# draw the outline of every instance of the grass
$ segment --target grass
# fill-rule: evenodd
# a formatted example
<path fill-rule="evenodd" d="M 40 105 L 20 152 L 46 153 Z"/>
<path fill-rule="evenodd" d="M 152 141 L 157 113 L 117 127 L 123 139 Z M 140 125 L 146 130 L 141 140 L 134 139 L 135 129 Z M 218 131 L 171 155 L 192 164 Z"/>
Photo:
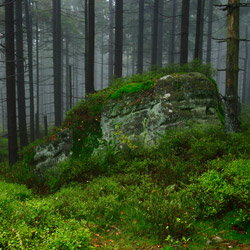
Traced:
<path fill-rule="evenodd" d="M 33 158 L 35 146 L 40 143 L 53 141 L 56 137 L 58 129 L 42 141 L 38 141 L 23 150 L 20 154 L 20 161 L 10 168 L 5 164 L 1 164 L 0 201 L 0 248 L 7 249 L 50 249 L 161 249 L 226 249 L 230 247 L 237 249 L 250 249 L 249 239 L 250 227 L 250 204 L 249 200 L 250 186 L 250 125 L 246 122 L 239 133 L 229 135 L 225 133 L 222 124 L 195 126 L 189 129 L 167 131 L 162 137 L 158 146 L 146 147 L 137 141 L 126 141 L 123 148 L 119 148 L 119 142 L 115 140 L 109 143 L 100 142 L 100 112 L 103 103 L 112 98 L 112 94 L 121 97 L 130 91 L 141 91 L 149 81 L 154 81 L 167 72 L 171 73 L 174 67 L 179 72 L 183 72 L 177 64 L 167 69 L 156 69 L 152 72 L 117 80 L 112 87 L 90 96 L 69 112 L 63 126 L 71 128 L 74 132 L 74 155 L 68 160 L 59 164 L 56 172 L 49 171 L 46 179 L 40 180 L 33 172 Z M 209 73 L 209 67 L 196 64 L 200 71 Z M 185 66 L 187 71 L 193 69 L 194 64 Z M 101 143 L 102 148 L 97 151 L 93 149 Z"/>

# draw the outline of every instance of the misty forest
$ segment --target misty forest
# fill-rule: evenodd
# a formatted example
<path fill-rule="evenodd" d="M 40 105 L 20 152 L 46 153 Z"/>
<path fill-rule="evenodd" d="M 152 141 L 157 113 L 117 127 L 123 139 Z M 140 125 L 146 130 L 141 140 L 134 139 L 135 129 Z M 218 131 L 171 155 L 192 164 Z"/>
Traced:
<path fill-rule="evenodd" d="M 83 249 L 143 249 L 147 250 L 202 249 L 250 249 L 250 29 L 250 0 L 31 0 L 0 0 L 0 214 L 0 249 L 64 250 Z"/>

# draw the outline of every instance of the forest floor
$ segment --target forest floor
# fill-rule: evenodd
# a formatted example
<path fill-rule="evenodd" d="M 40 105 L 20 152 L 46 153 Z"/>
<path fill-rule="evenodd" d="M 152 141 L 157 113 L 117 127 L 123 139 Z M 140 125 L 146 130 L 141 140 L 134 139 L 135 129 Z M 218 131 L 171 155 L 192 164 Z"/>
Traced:
<path fill-rule="evenodd" d="M 235 249 L 250 250 L 250 130 L 249 107 L 242 107 L 242 129 L 237 133 L 226 134 L 222 124 L 194 125 L 187 129 L 168 130 L 161 138 L 158 145 L 146 147 L 139 141 L 124 140 L 122 149 L 119 140 L 104 144 L 98 154 L 92 154 L 98 143 L 100 130 L 99 121 L 102 102 L 118 89 L 132 82 L 137 83 L 153 81 L 164 75 L 173 72 L 197 71 L 209 76 L 211 72 L 210 67 L 197 64 L 185 65 L 185 69 L 175 65 L 170 68 L 135 76 L 128 79 L 118 79 L 116 84 L 91 96 L 68 112 L 64 125 L 74 131 L 73 157 L 57 165 L 56 171 L 48 170 L 45 175 L 36 175 L 34 159 L 36 146 L 51 138 L 56 138 L 60 127 L 52 131 L 49 137 L 31 144 L 20 152 L 20 160 L 11 167 L 4 160 L 7 156 L 7 138 L 0 138 L 0 155 L 2 159 L 0 167 L 0 249 L 9 250 L 21 249 L 40 250 L 55 250 L 94 249 L 120 250 L 153 249 L 172 250 L 176 249 L 205 250 Z M 84 121 L 84 126 L 78 121 Z"/>

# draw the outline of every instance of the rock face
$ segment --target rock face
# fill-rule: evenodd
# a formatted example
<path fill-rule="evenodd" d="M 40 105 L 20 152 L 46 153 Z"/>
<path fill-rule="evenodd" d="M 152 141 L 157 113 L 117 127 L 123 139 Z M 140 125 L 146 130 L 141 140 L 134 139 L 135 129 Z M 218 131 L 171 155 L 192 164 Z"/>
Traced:
<path fill-rule="evenodd" d="M 218 104 L 218 96 L 215 85 L 205 76 L 199 73 L 187 73 L 189 74 L 172 75 L 168 75 L 158 80 L 154 87 L 147 91 L 138 93 L 126 94 L 115 100 L 109 100 L 103 108 L 101 119 L 101 127 L 104 139 L 109 140 L 118 135 L 122 135 L 128 138 L 132 139 L 137 137 L 142 138 L 145 143 L 150 144 L 155 143 L 159 134 L 163 134 L 168 129 L 172 127 L 185 126 L 189 123 L 205 123 L 217 120 L 217 115 L 216 108 Z"/>
<path fill-rule="evenodd" d="M 71 154 L 72 144 L 72 134 L 70 130 L 69 129 L 65 129 L 61 131 L 58 134 L 57 138 L 53 139 L 49 142 L 44 144 L 38 145 L 35 150 L 34 160 L 35 166 L 36 164 L 35 170 L 40 177 L 45 177 L 45 174 L 47 170 L 52 168 L 56 166 L 58 162 L 64 161 L 68 158 L 69 158 Z"/>

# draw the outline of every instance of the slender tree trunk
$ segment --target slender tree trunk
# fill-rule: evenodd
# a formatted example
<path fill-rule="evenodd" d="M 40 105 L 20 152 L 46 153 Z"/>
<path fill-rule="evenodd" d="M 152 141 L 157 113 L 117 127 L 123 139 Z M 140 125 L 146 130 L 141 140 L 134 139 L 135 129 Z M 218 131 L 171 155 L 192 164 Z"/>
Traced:
<path fill-rule="evenodd" d="M 190 0 L 182 0 L 182 10 L 181 29 L 181 43 L 180 60 L 180 64 L 182 65 L 188 62 L 188 42 L 189 24 L 189 12 Z"/>
<path fill-rule="evenodd" d="M 35 134 L 34 109 L 34 92 L 33 73 L 33 47 L 32 43 L 33 39 L 32 24 L 32 18 L 30 10 L 30 4 L 29 0 L 25 0 L 25 10 L 26 22 L 27 36 L 28 56 L 29 76 L 29 86 L 30 98 L 29 96 L 30 102 L 30 141 L 33 142 L 35 138 Z"/>
<path fill-rule="evenodd" d="M 48 134 L 48 127 L 47 116 L 44 116 L 44 122 L 45 136 L 49 135 Z"/>
<path fill-rule="evenodd" d="M 218 43 L 218 47 L 217 62 L 217 70 L 219 69 L 220 65 L 221 51 L 222 43 Z M 218 71 L 216 77 L 216 81 L 218 85 L 219 89 L 219 92 L 221 92 L 221 73 L 222 72 Z"/>
<path fill-rule="evenodd" d="M 247 69 L 248 65 L 249 47 L 248 49 L 249 45 L 248 42 L 245 42 L 245 50 L 244 67 L 243 83 L 242 92 L 242 103 L 246 103 L 247 95 L 246 89 L 247 83 Z M 245 35 L 246 39 L 248 39 L 248 26 L 246 26 Z"/>
<path fill-rule="evenodd" d="M 143 59 L 144 41 L 143 43 L 144 35 L 144 1 L 146 0 L 139 0 L 139 19 L 138 34 L 138 38 L 137 61 L 137 71 L 140 75 L 143 71 Z"/>
<path fill-rule="evenodd" d="M 89 25 L 88 18 L 89 20 L 88 15 L 88 0 L 85 0 L 85 18 L 84 16 L 85 20 L 85 96 L 87 92 L 88 78 L 88 57 L 89 51 L 88 53 L 89 37 Z"/>
<path fill-rule="evenodd" d="M 198 58 L 201 62 L 203 59 L 203 41 L 204 25 L 204 16 L 205 4 L 205 0 L 202 0 L 201 5 L 201 19 L 200 32 L 199 47 L 199 53 Z"/>
<path fill-rule="evenodd" d="M 36 65 L 36 75 L 37 93 L 37 104 L 36 121 L 36 138 L 40 138 L 40 127 L 39 129 L 40 123 L 40 118 L 39 120 L 40 114 L 40 101 L 39 97 L 40 93 L 39 88 L 39 39 L 38 20 L 38 16 L 36 19 Z M 38 2 L 36 2 L 36 8 L 38 11 Z"/>
<path fill-rule="evenodd" d="M 95 0 L 90 0 L 92 1 L 89 1 L 88 11 L 89 23 L 88 21 L 89 26 L 88 28 L 89 34 L 88 47 L 88 82 L 86 86 L 86 94 L 90 93 L 94 93 L 95 89 L 94 88 L 94 58 L 95 52 L 94 54 L 95 42 Z"/>
<path fill-rule="evenodd" d="M 175 37 L 176 21 L 176 10 L 177 6 L 176 5 L 176 1 L 173 1 L 173 8 L 172 13 L 173 17 L 172 22 L 171 32 L 169 46 L 169 50 L 168 54 L 169 54 L 168 64 L 170 65 L 174 64 L 175 60 L 174 61 L 175 57 Z"/>
<path fill-rule="evenodd" d="M 157 65 L 161 67 L 162 67 L 163 53 L 163 25 L 164 17 L 163 19 L 164 9 L 164 2 L 163 0 L 159 0 L 159 11 L 160 9 L 158 16 L 158 34 L 157 55 Z"/>
<path fill-rule="evenodd" d="M 101 41 L 101 89 L 105 88 L 104 87 L 104 68 L 103 70 L 104 64 L 104 33 L 102 30 Z"/>
<path fill-rule="evenodd" d="M 211 53 L 212 39 L 212 35 L 213 19 L 213 8 L 214 0 L 210 0 L 209 2 L 208 19 L 208 25 L 207 42 L 207 52 L 206 63 L 211 63 Z"/>
<path fill-rule="evenodd" d="M 72 88 L 72 67 L 73 66 L 69 65 L 69 101 L 70 99 L 69 104 L 71 109 L 73 105 Z"/>
<path fill-rule="evenodd" d="M 3 92 L 3 88 L 1 88 L 1 102 L 2 106 L 1 104 L 2 110 L 2 125 L 3 133 L 5 133 L 5 109 L 4 105 Z"/>
<path fill-rule="evenodd" d="M 123 0 L 116 0 L 116 4 L 115 9 L 116 9 L 115 18 L 115 60 L 114 71 L 115 77 L 122 77 L 123 59 Z"/>
<path fill-rule="evenodd" d="M 14 4 L 13 0 L 5 0 L 5 43 L 6 51 L 5 49 L 6 57 L 6 77 L 7 99 L 7 103 L 8 125 L 8 144 L 9 162 L 12 166 L 18 159 L 17 131 L 16 118 L 16 101 L 15 78 L 15 54 L 14 31 Z"/>
<path fill-rule="evenodd" d="M 113 59 L 114 55 L 113 50 L 113 0 L 109 0 L 109 32 L 109 58 L 108 75 L 108 79 L 109 83 L 110 83 L 113 77 L 113 68 L 114 64 Z"/>
<path fill-rule="evenodd" d="M 157 63 L 157 53 L 158 35 L 158 25 L 159 19 L 158 21 L 159 4 L 159 0 L 154 0 L 154 11 L 152 27 L 152 39 L 151 62 L 151 66 L 156 65 Z"/>
<path fill-rule="evenodd" d="M 62 59 L 61 51 L 62 46 L 61 41 L 62 41 L 61 28 L 61 0 L 53 0 L 53 49 L 54 67 L 53 65 L 54 73 L 54 95 L 55 117 L 55 126 L 60 126 L 62 122 L 61 105 L 62 107 L 62 89 L 61 85 L 62 77 L 62 68 L 61 57 Z"/>
<path fill-rule="evenodd" d="M 69 39 L 68 30 L 65 38 L 66 46 L 66 110 L 67 112 L 70 108 L 69 97 Z"/>
<path fill-rule="evenodd" d="M 136 43 L 133 43 L 132 54 L 132 58 L 131 56 L 132 62 L 132 75 L 136 74 L 135 73 L 135 69 L 136 71 L 135 66 L 136 64 L 135 63 L 136 59 L 135 61 L 136 55 L 136 50 L 135 52 Z"/>
<path fill-rule="evenodd" d="M 198 59 L 199 57 L 199 52 L 201 48 L 198 46 L 200 46 L 201 32 L 200 34 L 201 30 L 201 22 L 202 6 L 202 0 L 197 0 L 197 6 L 196 23 L 196 31 L 195 44 L 194 59 Z"/>
<path fill-rule="evenodd" d="M 239 130 L 240 124 L 238 116 L 239 116 L 239 111 L 238 88 L 238 77 L 239 67 L 238 63 L 239 59 L 239 8 L 240 0 L 228 0 L 228 24 L 227 45 L 226 68 L 226 85 L 225 108 L 225 127 L 227 132 L 236 132 Z"/>
<path fill-rule="evenodd" d="M 18 104 L 18 113 L 19 129 L 20 147 L 23 148 L 23 147 L 28 145 L 27 125 L 26 122 L 26 114 L 25 93 L 25 89 L 24 82 L 25 84 L 24 75 L 24 67 L 23 46 L 23 27 L 22 6 L 22 0 L 16 0 L 16 9 L 15 7 L 16 15 L 16 56 L 17 64 L 16 62 L 17 72 L 17 82 Z"/>

